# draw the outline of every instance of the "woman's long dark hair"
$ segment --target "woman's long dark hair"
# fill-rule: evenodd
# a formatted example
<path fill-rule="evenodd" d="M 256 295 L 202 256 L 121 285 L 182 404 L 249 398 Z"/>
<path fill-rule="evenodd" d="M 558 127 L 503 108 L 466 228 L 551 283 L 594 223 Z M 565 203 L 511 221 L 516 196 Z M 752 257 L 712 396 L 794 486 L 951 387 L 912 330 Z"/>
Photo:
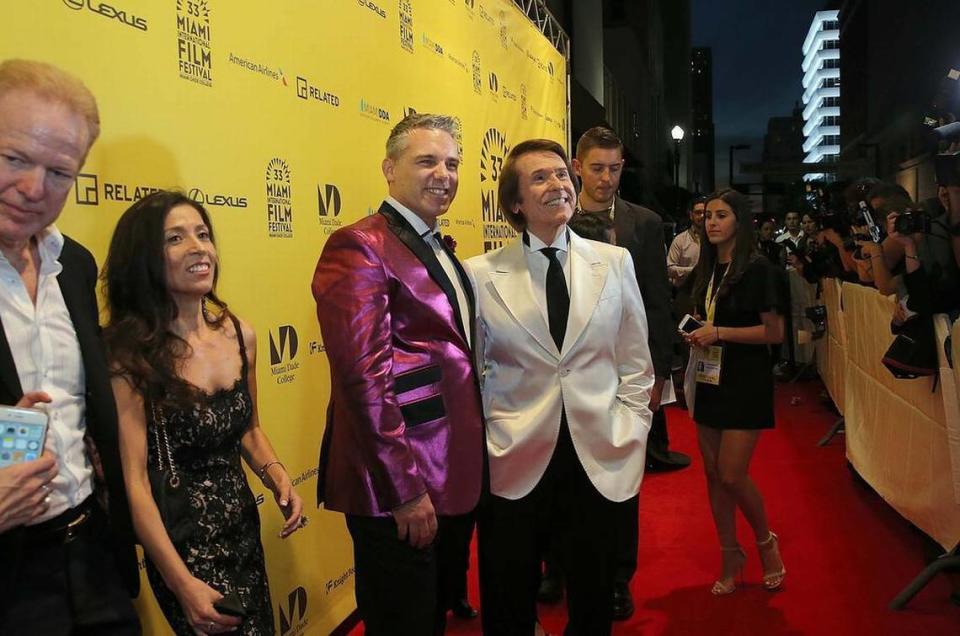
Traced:
<path fill-rule="evenodd" d="M 177 191 L 157 191 L 137 201 L 121 217 L 115 229 L 101 276 L 109 312 L 109 321 L 103 332 L 112 372 L 126 377 L 137 391 L 146 398 L 169 405 L 184 405 L 195 401 L 199 390 L 179 376 L 179 364 L 191 352 L 188 343 L 169 329 L 179 313 L 177 307 L 167 288 L 164 246 L 164 224 L 169 211 L 178 205 L 189 205 L 197 210 L 210 232 L 210 239 L 215 240 L 208 212 L 199 203 Z M 207 323 L 218 329 L 228 314 L 227 305 L 214 294 L 220 268 L 214 267 L 214 288 L 204 298 L 218 307 L 216 312 L 204 312 Z"/>
<path fill-rule="evenodd" d="M 758 257 L 756 246 L 753 218 L 749 200 L 741 193 L 733 189 L 724 189 L 711 194 L 706 200 L 707 207 L 713 201 L 718 199 L 730 206 L 738 223 L 732 257 L 728 270 L 717 292 L 717 298 L 729 295 L 730 290 L 740 279 L 750 263 Z M 704 239 L 700 243 L 700 256 L 694 271 L 693 298 L 698 305 L 704 302 L 708 285 L 714 272 L 717 260 L 717 247 L 708 240 L 704 229 Z"/>

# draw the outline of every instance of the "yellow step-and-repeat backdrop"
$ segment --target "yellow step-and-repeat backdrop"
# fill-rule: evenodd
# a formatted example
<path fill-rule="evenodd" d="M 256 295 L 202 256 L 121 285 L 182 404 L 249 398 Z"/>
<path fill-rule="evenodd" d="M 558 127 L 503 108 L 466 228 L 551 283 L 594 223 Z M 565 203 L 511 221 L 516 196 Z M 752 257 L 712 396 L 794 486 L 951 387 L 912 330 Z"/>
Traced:
<path fill-rule="evenodd" d="M 208 207 L 217 233 L 222 265 L 220 295 L 258 330 L 259 418 L 305 501 L 313 523 L 287 540 L 276 538 L 282 521 L 270 495 L 253 476 L 250 483 L 262 504 L 263 537 L 278 635 L 327 634 L 354 609 L 351 543 L 340 514 L 314 511 L 317 459 L 329 392 L 329 370 L 316 322 L 309 282 L 326 237 L 338 228 L 375 212 L 386 191 L 380 168 L 387 132 L 409 111 L 446 113 L 458 117 L 463 160 L 458 198 L 440 223 L 456 239 L 461 259 L 499 246 L 514 234 L 496 211 L 496 184 L 504 157 L 512 145 L 529 137 L 549 137 L 566 144 L 568 130 L 565 60 L 509 0 L 46 0 L 14 3 L 4 12 L 0 56 L 45 60 L 79 75 L 98 97 L 103 127 L 58 225 L 90 248 L 102 264 L 114 223 L 131 202 L 157 188 L 180 188 Z M 139 604 L 148 635 L 169 632 L 145 580 Z"/>

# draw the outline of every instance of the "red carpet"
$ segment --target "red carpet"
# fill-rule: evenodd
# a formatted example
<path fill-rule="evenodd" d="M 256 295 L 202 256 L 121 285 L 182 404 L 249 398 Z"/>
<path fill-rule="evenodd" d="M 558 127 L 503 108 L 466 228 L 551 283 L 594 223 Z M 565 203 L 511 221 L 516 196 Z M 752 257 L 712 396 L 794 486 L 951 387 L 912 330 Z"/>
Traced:
<path fill-rule="evenodd" d="M 777 387 L 777 428 L 763 435 L 750 470 L 764 495 L 771 526 L 780 535 L 782 553 L 788 572 L 783 592 L 769 593 L 760 586 L 761 572 L 750 529 L 741 517 L 738 535 L 748 554 L 744 583 L 729 597 L 712 597 L 708 589 L 719 572 L 719 551 L 710 516 L 694 427 L 683 411 L 672 407 L 668 413 L 672 449 L 691 454 L 694 466 L 678 472 L 647 475 L 642 486 L 639 566 L 631 586 L 638 610 L 630 621 L 616 624 L 614 635 L 862 635 L 960 635 L 960 608 L 949 603 L 950 586 L 942 576 L 936 579 L 901 612 L 887 610 L 888 602 L 923 568 L 922 537 L 867 487 L 857 482 L 846 466 L 842 436 L 836 436 L 830 446 L 817 449 L 816 442 L 828 429 L 836 417 L 817 399 L 822 387 L 817 381 Z M 561 633 L 565 620 L 563 604 L 541 607 L 541 619 L 548 632 Z M 447 634 L 480 634 L 480 622 L 451 619 Z M 475 606 L 478 600 L 475 561 L 471 564 L 470 597 Z"/>

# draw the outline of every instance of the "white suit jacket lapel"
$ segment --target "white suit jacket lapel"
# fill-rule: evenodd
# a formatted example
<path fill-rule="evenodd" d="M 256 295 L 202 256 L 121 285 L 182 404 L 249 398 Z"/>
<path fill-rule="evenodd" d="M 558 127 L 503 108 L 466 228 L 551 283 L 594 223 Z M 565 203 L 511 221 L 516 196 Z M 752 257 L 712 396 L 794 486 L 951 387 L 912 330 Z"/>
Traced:
<path fill-rule="evenodd" d="M 595 309 L 605 283 L 609 267 L 590 246 L 591 245 L 570 231 L 569 256 L 571 260 L 570 308 L 566 333 L 564 338 L 561 358 L 567 355 L 580 337 Z"/>
<path fill-rule="evenodd" d="M 517 239 L 502 250 L 490 274 L 491 282 L 504 306 L 517 322 L 553 357 L 559 359 L 560 355 L 539 307 L 535 301 L 531 278 L 521 240 Z"/>

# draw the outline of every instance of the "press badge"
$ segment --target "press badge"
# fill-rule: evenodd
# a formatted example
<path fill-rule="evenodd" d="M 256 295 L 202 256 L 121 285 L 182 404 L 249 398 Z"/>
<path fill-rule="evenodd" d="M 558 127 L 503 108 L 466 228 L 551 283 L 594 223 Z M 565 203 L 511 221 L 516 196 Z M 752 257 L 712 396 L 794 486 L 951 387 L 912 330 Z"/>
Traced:
<path fill-rule="evenodd" d="M 721 372 L 723 348 L 722 346 L 715 345 L 709 347 L 704 351 L 702 351 L 697 362 L 695 378 L 696 382 L 714 385 L 719 385 Z"/>

